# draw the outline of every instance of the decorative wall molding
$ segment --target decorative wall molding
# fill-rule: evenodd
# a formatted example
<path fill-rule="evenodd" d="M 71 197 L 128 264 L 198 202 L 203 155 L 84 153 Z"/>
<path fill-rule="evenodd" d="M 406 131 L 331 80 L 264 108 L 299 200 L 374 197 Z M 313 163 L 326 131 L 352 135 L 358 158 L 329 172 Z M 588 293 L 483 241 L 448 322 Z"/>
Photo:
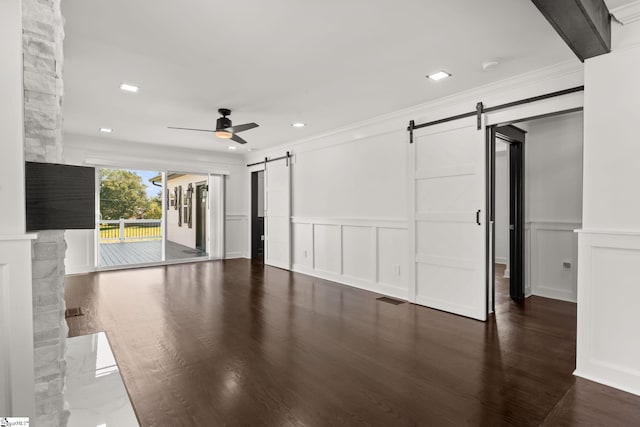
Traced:
<path fill-rule="evenodd" d="M 630 230 L 624 230 L 602 229 L 585 229 L 581 228 L 574 231 L 579 234 L 592 235 L 600 235 L 619 236 L 640 237 L 640 231 Z"/>
<path fill-rule="evenodd" d="M 351 218 L 329 217 L 291 217 L 291 218 L 291 224 L 312 224 L 335 225 L 369 227 L 387 228 L 408 229 L 408 219 L 378 218 Z"/>
<path fill-rule="evenodd" d="M 577 248 L 577 240 L 574 231 L 581 227 L 581 222 L 536 220 L 527 222 L 530 226 L 530 278 L 531 294 L 539 296 L 573 302 L 577 302 L 577 261 L 578 257 Z M 563 269 L 562 264 L 565 260 L 571 263 L 571 269 Z M 551 257 L 546 263 L 542 261 L 541 257 Z"/>
<path fill-rule="evenodd" d="M 266 156 L 278 156 L 293 150 L 299 154 L 304 152 L 313 151 L 394 132 L 403 135 L 408 140 L 406 129 L 409 120 L 429 121 L 473 110 L 477 102 L 481 101 L 487 107 L 580 85 L 584 82 L 583 71 L 585 67 L 575 59 L 516 76 L 422 104 L 362 121 L 322 134 L 245 154 L 246 163 L 260 162 Z"/>
<path fill-rule="evenodd" d="M 640 343 L 637 339 L 637 326 L 640 322 L 640 312 L 635 304 L 628 302 L 640 300 L 640 287 L 637 279 L 640 275 L 640 234 L 621 232 L 597 233 L 583 232 L 578 234 L 580 254 L 578 280 L 578 318 L 576 375 L 602 383 L 640 396 Z"/>
<path fill-rule="evenodd" d="M 292 248 L 293 258 L 292 267 L 294 271 L 382 294 L 404 299 L 409 299 L 406 272 L 407 222 L 395 219 L 367 218 L 360 219 L 328 217 L 320 218 L 292 217 Z"/>
<path fill-rule="evenodd" d="M 32 307 L 34 303 L 32 287 L 31 244 L 36 235 L 4 235 L 0 240 L 0 341 L 4 344 L 0 345 L 0 412 L 4 415 L 14 416 L 23 415 L 34 417 L 34 343 L 33 338 L 34 324 Z"/>
<path fill-rule="evenodd" d="M 635 1 L 626 5 L 618 7 L 610 11 L 610 12 L 621 24 L 626 25 L 636 21 L 640 20 L 640 1 Z"/>
<path fill-rule="evenodd" d="M 225 214 L 225 242 L 224 259 L 249 258 L 249 250 L 247 247 L 248 238 L 246 237 L 250 232 L 249 216 L 245 214 Z"/>

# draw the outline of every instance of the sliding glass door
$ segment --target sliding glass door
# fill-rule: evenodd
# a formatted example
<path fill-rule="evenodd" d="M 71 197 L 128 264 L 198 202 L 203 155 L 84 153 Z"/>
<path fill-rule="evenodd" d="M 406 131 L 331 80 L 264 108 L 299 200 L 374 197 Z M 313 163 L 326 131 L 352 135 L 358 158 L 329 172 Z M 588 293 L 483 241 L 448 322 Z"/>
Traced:
<path fill-rule="evenodd" d="M 99 203 L 97 241 L 97 265 L 99 269 L 105 269 L 207 259 L 221 258 L 223 229 L 223 176 L 198 173 L 151 171 L 124 169 L 101 168 L 99 172 Z"/>
<path fill-rule="evenodd" d="M 98 268 L 109 268 L 129 265 L 154 263 L 163 261 L 162 245 L 163 237 L 162 228 L 163 213 L 162 188 L 162 173 L 155 171 L 108 169 L 99 169 L 100 179 L 100 190 L 98 238 Z"/>

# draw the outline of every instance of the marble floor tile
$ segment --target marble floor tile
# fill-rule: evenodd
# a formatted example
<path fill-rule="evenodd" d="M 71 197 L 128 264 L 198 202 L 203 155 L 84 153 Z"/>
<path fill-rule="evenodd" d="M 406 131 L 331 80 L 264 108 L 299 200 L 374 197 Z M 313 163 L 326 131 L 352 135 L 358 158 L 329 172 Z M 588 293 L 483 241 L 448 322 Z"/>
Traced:
<path fill-rule="evenodd" d="M 69 404 L 70 414 L 68 427 L 135 427 L 139 426 L 107 338 L 104 332 L 93 334 L 67 338 L 67 383 L 65 395 L 65 400 Z"/>

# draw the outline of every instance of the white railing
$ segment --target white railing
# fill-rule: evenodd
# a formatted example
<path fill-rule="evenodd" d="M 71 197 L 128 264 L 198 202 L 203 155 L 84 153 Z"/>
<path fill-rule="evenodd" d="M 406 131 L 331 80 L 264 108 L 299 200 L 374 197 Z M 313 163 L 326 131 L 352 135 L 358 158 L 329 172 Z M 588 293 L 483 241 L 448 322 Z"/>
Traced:
<path fill-rule="evenodd" d="M 162 238 L 161 229 L 161 219 L 120 219 L 118 220 L 100 220 L 100 239 L 101 243 L 107 243 L 133 241 L 148 240 L 158 240 Z"/>

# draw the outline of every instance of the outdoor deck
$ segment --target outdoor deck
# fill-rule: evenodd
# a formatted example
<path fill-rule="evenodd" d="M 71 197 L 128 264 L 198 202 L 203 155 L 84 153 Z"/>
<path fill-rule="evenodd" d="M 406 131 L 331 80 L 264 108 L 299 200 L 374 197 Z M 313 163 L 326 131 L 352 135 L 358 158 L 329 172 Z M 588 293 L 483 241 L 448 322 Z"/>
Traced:
<path fill-rule="evenodd" d="M 106 267 L 152 263 L 162 261 L 162 244 L 161 240 L 155 240 L 151 241 L 129 242 L 100 244 L 100 258 L 99 267 L 103 268 Z M 205 252 L 185 246 L 179 244 L 171 241 L 167 241 L 166 246 L 166 260 L 176 260 L 208 256 Z"/>

